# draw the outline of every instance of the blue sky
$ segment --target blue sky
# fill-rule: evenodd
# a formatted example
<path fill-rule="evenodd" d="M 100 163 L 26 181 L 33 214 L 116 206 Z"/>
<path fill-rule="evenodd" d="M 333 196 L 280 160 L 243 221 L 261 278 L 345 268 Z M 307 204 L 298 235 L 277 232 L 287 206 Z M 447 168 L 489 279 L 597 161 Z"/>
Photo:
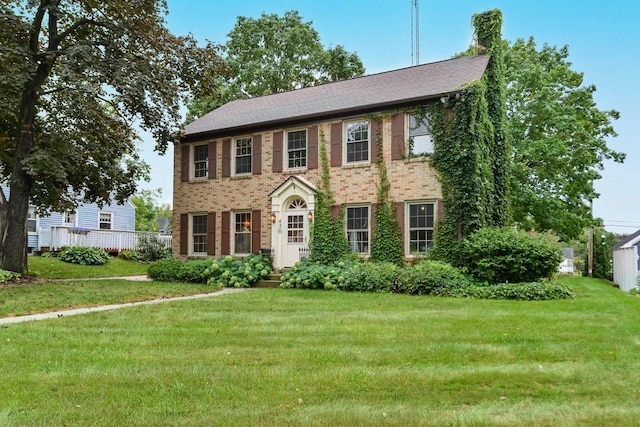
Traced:
<path fill-rule="evenodd" d="M 466 49 L 472 41 L 471 15 L 496 7 L 503 12 L 503 38 L 512 41 L 533 36 L 540 47 L 544 43 L 557 46 L 568 45 L 573 69 L 584 73 L 584 84 L 596 84 L 595 100 L 601 110 L 617 109 L 622 117 L 613 124 L 619 136 L 610 140 L 608 144 L 613 149 L 627 153 L 625 164 L 606 163 L 602 179 L 595 184 L 601 198 L 594 200 L 594 216 L 603 218 L 607 231 L 630 233 L 640 228 L 640 193 L 637 189 L 640 182 L 640 105 L 636 98 L 640 81 L 640 56 L 636 53 L 640 40 L 640 27 L 636 24 L 640 11 L 640 0 L 586 0 L 574 1 L 554 0 L 419 0 L 420 63 L 442 60 Z M 240 1 L 168 0 L 167 25 L 173 33 L 181 35 L 192 33 L 199 41 L 209 40 L 223 44 L 236 22 L 237 16 L 258 17 L 264 12 L 282 15 L 286 10 L 297 10 L 305 21 L 311 21 L 325 47 L 341 44 L 349 51 L 356 51 L 369 74 L 412 66 L 411 0 L 244 0 Z M 172 152 L 162 158 L 152 151 L 154 141 L 144 140 L 143 154 L 152 167 L 151 182 L 142 184 L 143 188 L 163 188 L 163 202 L 172 203 L 172 174 L 166 173 L 173 167 Z"/>

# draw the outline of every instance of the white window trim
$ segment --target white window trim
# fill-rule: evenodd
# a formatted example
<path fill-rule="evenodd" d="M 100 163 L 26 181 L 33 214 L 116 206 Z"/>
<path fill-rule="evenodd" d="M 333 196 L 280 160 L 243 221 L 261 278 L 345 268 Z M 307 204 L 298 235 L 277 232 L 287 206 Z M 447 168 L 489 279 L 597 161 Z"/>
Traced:
<path fill-rule="evenodd" d="M 194 223 L 193 218 L 196 216 L 202 216 L 207 217 L 206 224 L 208 228 L 208 213 L 204 212 L 194 212 L 189 214 L 189 239 L 188 246 L 189 250 L 188 251 L 189 255 L 199 256 L 203 255 L 207 255 L 209 242 L 208 243 L 208 235 L 209 229 L 205 234 L 206 237 L 207 235 L 207 239 L 206 243 L 207 247 L 204 252 L 198 252 L 194 251 L 194 230 L 193 232 Z"/>
<path fill-rule="evenodd" d="M 195 180 L 199 180 L 208 179 L 209 174 L 210 162 L 210 157 L 211 153 L 209 153 L 209 143 L 204 143 L 194 144 L 191 146 L 190 171 L 191 178 Z M 195 149 L 199 146 L 207 146 L 206 172 L 204 176 L 196 177 L 195 156 Z"/>
<path fill-rule="evenodd" d="M 77 226 L 78 218 L 77 211 L 65 211 L 62 216 L 62 225 L 74 227 Z M 71 215 L 73 215 L 73 223 L 67 222 L 67 217 Z"/>
<path fill-rule="evenodd" d="M 30 212 L 33 208 L 33 212 L 35 224 L 35 231 L 26 231 L 28 235 L 36 235 L 38 234 L 39 226 L 39 222 L 40 218 L 36 211 L 36 210 L 35 206 L 29 206 L 29 208 Z M 27 229 L 28 230 L 28 226 Z"/>
<path fill-rule="evenodd" d="M 344 121 L 343 124 L 343 130 L 342 128 L 343 136 L 342 148 L 343 156 L 343 165 L 366 165 L 371 163 L 372 154 L 371 151 L 371 120 L 363 118 Z M 367 122 L 368 145 L 367 143 L 368 156 L 368 160 L 347 162 L 348 133 L 348 128 L 350 124 L 359 123 L 361 122 Z"/>
<path fill-rule="evenodd" d="M 106 211 L 102 211 L 102 210 L 98 212 L 98 229 L 103 230 L 114 230 L 115 217 L 114 212 Z M 106 214 L 110 215 L 110 228 L 108 229 L 104 229 L 100 227 L 100 224 L 104 221 L 101 221 L 101 216 L 102 214 Z"/>
<path fill-rule="evenodd" d="M 232 218 L 231 225 L 230 223 L 231 229 L 231 252 L 235 255 L 250 255 L 253 251 L 251 239 L 252 239 L 253 225 L 254 220 L 252 211 L 248 210 L 240 210 L 231 212 Z M 249 214 L 250 220 L 250 229 L 248 233 L 249 237 L 249 252 L 236 252 L 236 214 Z"/>
<path fill-rule="evenodd" d="M 353 252 L 358 255 L 363 256 L 367 256 L 371 254 L 372 238 L 372 229 L 371 224 L 372 210 L 372 206 L 369 204 L 356 204 L 345 206 L 344 215 L 344 223 L 346 238 L 350 248 L 349 238 L 348 233 L 349 232 L 348 225 L 348 209 L 353 208 L 367 208 L 367 218 L 368 246 L 367 244 L 368 249 L 367 252 Z"/>
<path fill-rule="evenodd" d="M 284 170 L 289 171 L 295 171 L 304 170 L 308 169 L 309 155 L 309 131 L 305 128 L 295 128 L 293 129 L 289 129 L 284 131 L 283 148 L 283 157 Z M 289 133 L 297 132 L 304 131 L 305 133 L 305 166 L 297 167 L 289 167 L 289 158 L 288 137 Z"/>
<path fill-rule="evenodd" d="M 405 251 L 406 257 L 411 258 L 421 257 L 425 256 L 429 251 L 422 253 L 412 253 L 410 250 L 411 243 L 410 240 L 410 235 L 411 231 L 410 226 L 410 205 L 423 204 L 433 204 L 433 214 L 434 218 L 433 226 L 431 229 L 435 234 L 435 227 L 438 213 L 437 208 L 438 208 L 437 201 L 432 199 L 428 199 L 426 200 L 413 200 L 405 202 L 404 216 L 404 220 L 405 228 L 404 226 L 405 242 Z"/>
<path fill-rule="evenodd" d="M 411 134 L 410 136 L 411 127 L 410 122 L 411 116 L 415 115 L 418 111 L 410 111 L 405 113 L 405 136 L 406 152 L 409 156 L 418 157 L 424 157 L 433 155 L 434 152 L 433 147 L 433 136 L 430 130 L 428 134 L 430 138 L 431 142 L 432 150 L 429 152 L 423 152 L 415 154 L 411 153 L 410 146 L 410 142 Z M 427 126 L 430 127 L 431 125 L 431 118 L 429 113 L 425 113 L 429 119 Z"/>
<path fill-rule="evenodd" d="M 253 164 L 254 150 L 253 137 L 250 135 L 246 135 L 244 136 L 240 136 L 232 139 L 231 156 L 231 166 L 232 176 L 248 176 L 252 175 L 253 171 Z M 236 173 L 237 142 L 244 139 L 251 139 L 251 153 L 250 158 L 251 170 L 248 172 Z"/>

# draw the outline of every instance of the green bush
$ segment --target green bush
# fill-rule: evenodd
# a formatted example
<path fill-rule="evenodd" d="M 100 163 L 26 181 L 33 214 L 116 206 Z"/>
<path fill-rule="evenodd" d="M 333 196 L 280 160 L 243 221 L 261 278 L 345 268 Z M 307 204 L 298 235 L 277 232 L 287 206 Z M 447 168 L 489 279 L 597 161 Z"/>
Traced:
<path fill-rule="evenodd" d="M 234 256 L 228 255 L 222 258 L 207 261 L 208 265 L 204 270 L 203 274 L 203 278 L 206 283 L 220 287 L 250 287 L 259 280 L 268 276 L 273 271 L 270 257 L 260 253 L 246 257 L 241 260 L 237 260 Z"/>
<path fill-rule="evenodd" d="M 533 282 L 529 283 L 513 283 L 483 286 L 474 285 L 470 287 L 464 288 L 464 292 L 456 292 L 454 296 L 460 296 L 485 299 L 518 300 L 525 300 L 529 301 L 540 300 L 567 299 L 572 299 L 576 297 L 575 293 L 568 287 L 559 283 L 549 282 Z"/>
<path fill-rule="evenodd" d="M 401 283 L 401 279 L 405 270 L 401 267 L 394 263 L 388 262 L 371 262 L 369 263 L 362 263 L 355 266 L 344 273 L 344 281 L 338 287 L 338 289 L 347 291 L 388 293 L 393 292 L 402 292 Z"/>
<path fill-rule="evenodd" d="M 138 252 L 142 255 L 142 260 L 149 261 L 155 261 L 160 259 L 171 258 L 172 256 L 172 249 L 166 246 L 163 240 L 161 240 L 159 235 L 154 233 L 149 233 L 141 235 L 138 245 L 140 247 Z"/>
<path fill-rule="evenodd" d="M 451 295 L 453 291 L 465 288 L 472 284 L 472 280 L 457 268 L 447 263 L 440 261 L 432 261 L 426 260 L 418 263 L 411 268 L 408 268 L 402 280 L 402 287 L 404 292 L 414 295 Z"/>
<path fill-rule="evenodd" d="M 463 242 L 461 262 L 471 275 L 481 281 L 485 281 L 490 284 L 507 283 L 534 282 L 546 277 L 551 277 L 557 270 L 562 258 L 561 250 L 540 237 L 533 237 L 527 233 L 510 228 L 485 228 L 472 235 Z"/>
<path fill-rule="evenodd" d="M 205 273 L 210 264 L 210 261 L 204 260 L 193 260 L 182 264 L 179 270 L 178 270 L 176 278 L 178 281 L 192 283 L 207 283 L 207 278 Z"/>
<path fill-rule="evenodd" d="M 118 258 L 129 261 L 147 261 L 147 257 L 142 253 L 138 251 L 132 250 L 124 250 L 120 252 L 119 251 Z"/>
<path fill-rule="evenodd" d="M 61 252 L 59 259 L 66 262 L 83 265 L 103 265 L 109 261 L 109 255 L 103 250 L 99 248 L 75 246 L 67 248 Z"/>
<path fill-rule="evenodd" d="M 20 277 L 20 274 L 10 271 L 0 269 L 0 284 L 4 284 L 9 283 L 12 279 Z"/>
<path fill-rule="evenodd" d="M 284 273 L 281 277 L 282 282 L 280 287 L 285 288 L 324 289 L 336 289 L 345 281 L 345 274 L 351 267 L 359 262 L 356 258 L 343 259 L 327 265 L 319 262 L 304 258 L 292 267 L 290 271 Z"/>
<path fill-rule="evenodd" d="M 166 258 L 150 263 L 147 272 L 148 277 L 154 280 L 167 282 L 174 281 L 178 281 L 179 273 L 184 263 L 178 259 L 172 258 Z"/>

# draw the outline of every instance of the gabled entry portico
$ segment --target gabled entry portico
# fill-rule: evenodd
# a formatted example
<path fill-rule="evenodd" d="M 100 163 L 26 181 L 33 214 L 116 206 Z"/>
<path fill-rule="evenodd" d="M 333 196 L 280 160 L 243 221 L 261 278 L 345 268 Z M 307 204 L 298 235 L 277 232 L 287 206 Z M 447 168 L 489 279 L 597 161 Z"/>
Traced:
<path fill-rule="evenodd" d="M 271 230 L 274 253 L 273 259 L 274 268 L 279 269 L 292 266 L 300 259 L 300 253 L 309 247 L 311 225 L 312 225 L 315 202 L 316 188 L 304 179 L 296 176 L 290 176 L 270 193 L 272 214 L 271 219 Z"/>

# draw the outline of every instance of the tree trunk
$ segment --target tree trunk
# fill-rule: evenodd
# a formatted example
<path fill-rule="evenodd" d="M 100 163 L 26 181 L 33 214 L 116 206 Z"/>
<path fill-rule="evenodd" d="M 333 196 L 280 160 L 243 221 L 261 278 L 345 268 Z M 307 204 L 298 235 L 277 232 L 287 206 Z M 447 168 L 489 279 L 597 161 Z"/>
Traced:
<path fill-rule="evenodd" d="M 2 238 L 2 244 L 0 248 L 0 268 L 22 274 L 26 272 L 27 268 L 27 226 L 26 222 L 28 213 L 30 188 L 29 183 L 15 183 L 16 179 L 12 176 L 10 198 L 6 204 L 6 221 L 0 221 L 0 235 Z"/>
<path fill-rule="evenodd" d="M 0 216 L 0 268 L 22 274 L 27 271 L 27 220 L 30 196 L 32 188 L 32 181 L 24 166 L 24 160 L 30 153 L 34 144 L 34 136 L 37 94 L 36 89 L 45 78 L 40 75 L 44 73 L 41 66 L 34 82 L 27 85 L 23 93 L 21 107 L 21 120 L 17 137 L 10 182 L 10 189 L 9 200 L 4 204 L 5 210 Z M 4 216 L 5 222 L 1 221 Z"/>

